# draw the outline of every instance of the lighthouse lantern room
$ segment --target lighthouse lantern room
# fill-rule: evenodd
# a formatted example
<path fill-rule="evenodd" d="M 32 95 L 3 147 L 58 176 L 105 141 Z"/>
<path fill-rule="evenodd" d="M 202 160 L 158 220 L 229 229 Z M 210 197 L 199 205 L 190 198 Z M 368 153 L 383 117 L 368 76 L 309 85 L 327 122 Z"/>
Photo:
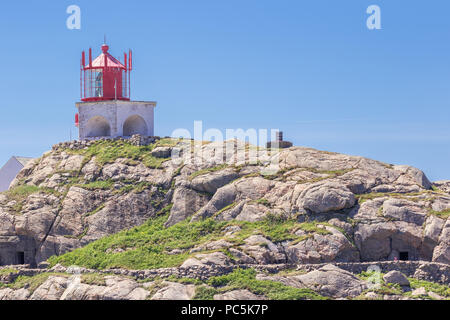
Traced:
<path fill-rule="evenodd" d="M 75 124 L 79 129 L 79 140 L 91 139 L 123 137 L 130 137 L 135 134 L 146 136 L 154 136 L 154 109 L 157 103 L 153 101 L 130 101 L 130 75 L 132 68 L 132 52 L 124 53 L 123 63 L 109 54 L 109 45 L 103 44 L 101 48 L 102 52 L 97 58 L 92 59 L 92 52 L 90 48 L 87 62 L 84 50 L 81 55 L 80 86 L 81 102 L 76 103 L 78 112 L 75 116 Z"/>
<path fill-rule="evenodd" d="M 84 50 L 82 53 L 81 62 L 81 67 L 80 88 L 82 101 L 94 101 L 109 100 L 113 99 L 118 100 L 129 100 L 130 94 L 130 73 L 132 69 L 132 53 L 130 49 L 128 55 L 124 52 L 124 62 L 122 63 L 108 52 L 110 46 L 103 44 L 101 48 L 103 53 L 92 61 L 92 50 L 89 48 L 89 59 L 87 64 Z"/>

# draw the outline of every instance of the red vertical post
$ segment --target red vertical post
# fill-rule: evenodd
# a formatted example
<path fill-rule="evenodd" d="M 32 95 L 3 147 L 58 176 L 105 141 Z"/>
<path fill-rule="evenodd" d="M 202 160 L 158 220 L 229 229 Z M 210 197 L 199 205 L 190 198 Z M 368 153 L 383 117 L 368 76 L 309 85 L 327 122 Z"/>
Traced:
<path fill-rule="evenodd" d="M 89 48 L 89 67 L 92 68 L 92 50 L 93 49 Z"/>
<path fill-rule="evenodd" d="M 129 53 L 129 69 L 131 72 L 132 68 L 132 52 L 130 48 Z"/>
<path fill-rule="evenodd" d="M 80 95 L 82 100 L 83 98 L 83 85 L 84 87 L 83 78 L 83 72 L 85 65 L 85 53 L 86 52 L 82 51 L 81 65 L 80 72 Z"/>
<path fill-rule="evenodd" d="M 124 51 L 124 64 L 125 70 L 124 79 L 122 79 L 122 83 L 126 86 L 128 85 L 127 81 L 128 82 L 127 76 L 128 70 L 127 55 Z M 127 95 L 128 88 L 127 87 L 123 88 L 122 87 L 122 91 L 125 96 Z"/>
<path fill-rule="evenodd" d="M 132 52 L 130 48 L 129 53 L 129 62 L 128 69 L 129 67 L 128 78 L 128 87 L 129 91 L 128 98 L 131 99 L 131 78 L 132 62 Z"/>
<path fill-rule="evenodd" d="M 83 71 L 82 64 L 82 60 L 84 59 L 81 59 L 80 64 L 81 62 L 80 73 L 80 99 L 83 99 L 82 92 L 83 81 L 82 80 L 82 69 Z"/>

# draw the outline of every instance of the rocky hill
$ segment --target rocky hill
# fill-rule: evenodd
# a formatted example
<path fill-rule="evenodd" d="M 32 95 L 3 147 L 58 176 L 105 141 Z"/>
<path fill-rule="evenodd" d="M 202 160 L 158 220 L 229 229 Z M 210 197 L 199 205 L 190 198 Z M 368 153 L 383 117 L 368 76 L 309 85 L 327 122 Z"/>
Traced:
<path fill-rule="evenodd" d="M 265 150 L 235 140 L 224 143 L 195 142 L 188 140 L 146 138 L 137 136 L 129 140 L 105 140 L 62 143 L 27 165 L 19 174 L 8 191 L 0 195 L 0 267 L 0 287 L 0 299 L 175 299 L 187 298 L 244 299 L 400 298 L 449 298 L 450 181 L 430 182 L 422 171 L 407 165 L 392 165 L 369 159 L 299 147 Z M 367 284 L 368 273 L 358 266 L 379 265 L 384 278 L 375 290 Z M 81 282 L 74 286 L 70 266 L 81 267 Z M 26 263 L 27 267 L 11 266 Z M 409 262 L 392 262 L 401 259 Z"/>

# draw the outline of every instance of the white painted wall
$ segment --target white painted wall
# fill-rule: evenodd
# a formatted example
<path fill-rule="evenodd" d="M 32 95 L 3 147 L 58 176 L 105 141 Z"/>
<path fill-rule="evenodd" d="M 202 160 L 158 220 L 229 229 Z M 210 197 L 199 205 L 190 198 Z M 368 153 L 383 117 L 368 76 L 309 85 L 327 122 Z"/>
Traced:
<path fill-rule="evenodd" d="M 0 170 L 0 193 L 9 189 L 9 186 L 12 181 L 17 175 L 22 168 L 24 167 L 15 157 L 11 157 L 6 163 Z"/>
<path fill-rule="evenodd" d="M 108 132 L 108 124 L 109 126 L 110 137 L 119 137 L 124 136 L 124 125 L 128 119 L 127 125 L 128 131 L 135 129 L 136 133 L 148 136 L 154 136 L 154 109 L 156 106 L 156 102 L 132 101 L 113 100 L 111 101 L 89 102 L 82 102 L 76 103 L 79 115 L 79 139 L 82 140 L 95 137 L 104 132 Z"/>

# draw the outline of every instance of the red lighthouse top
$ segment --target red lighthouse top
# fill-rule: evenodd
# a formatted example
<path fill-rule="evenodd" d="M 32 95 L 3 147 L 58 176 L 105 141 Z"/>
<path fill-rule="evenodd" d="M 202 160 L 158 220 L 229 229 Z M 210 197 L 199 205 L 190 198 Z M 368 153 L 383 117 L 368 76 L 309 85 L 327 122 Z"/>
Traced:
<path fill-rule="evenodd" d="M 86 65 L 85 52 L 82 51 L 80 84 L 81 100 L 84 101 L 123 100 L 130 100 L 130 75 L 132 68 L 132 53 L 130 49 L 128 56 L 124 52 L 124 62 L 122 63 L 108 52 L 110 46 L 103 44 L 101 48 L 102 52 L 98 57 L 92 60 L 92 50 L 89 48 L 89 61 Z"/>

